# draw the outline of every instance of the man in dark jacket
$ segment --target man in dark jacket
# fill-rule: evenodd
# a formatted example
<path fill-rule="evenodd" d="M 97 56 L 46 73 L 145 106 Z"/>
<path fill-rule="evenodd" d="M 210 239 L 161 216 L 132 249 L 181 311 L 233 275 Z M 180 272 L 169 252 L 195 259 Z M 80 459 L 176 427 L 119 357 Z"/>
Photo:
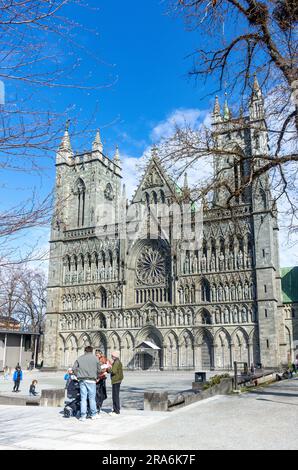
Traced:
<path fill-rule="evenodd" d="M 114 351 L 111 356 L 113 361 L 112 368 L 108 370 L 111 374 L 112 390 L 113 410 L 111 415 L 120 415 L 120 389 L 121 383 L 123 379 L 123 367 L 120 361 L 120 351 Z"/>
<path fill-rule="evenodd" d="M 77 377 L 80 385 L 80 391 L 81 399 L 80 404 L 81 414 L 80 421 L 85 421 L 87 413 L 87 399 L 89 399 L 90 410 L 91 414 L 91 419 L 97 419 L 96 398 L 96 381 L 101 371 L 100 364 L 98 360 L 94 354 L 93 356 L 93 349 L 90 345 L 85 348 L 85 354 L 79 357 L 75 362 L 72 369 L 74 373 Z"/>

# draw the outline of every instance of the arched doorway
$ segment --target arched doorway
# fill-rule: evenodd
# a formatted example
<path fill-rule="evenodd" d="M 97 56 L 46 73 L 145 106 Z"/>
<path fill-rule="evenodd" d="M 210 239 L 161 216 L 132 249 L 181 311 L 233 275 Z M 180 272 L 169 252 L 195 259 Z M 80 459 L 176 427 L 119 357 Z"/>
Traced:
<path fill-rule="evenodd" d="M 149 370 L 158 370 L 163 368 L 162 345 L 162 341 L 161 336 L 158 330 L 150 328 L 145 328 L 141 333 L 136 341 L 136 345 L 134 349 L 134 355 L 133 359 L 134 369 Z"/>

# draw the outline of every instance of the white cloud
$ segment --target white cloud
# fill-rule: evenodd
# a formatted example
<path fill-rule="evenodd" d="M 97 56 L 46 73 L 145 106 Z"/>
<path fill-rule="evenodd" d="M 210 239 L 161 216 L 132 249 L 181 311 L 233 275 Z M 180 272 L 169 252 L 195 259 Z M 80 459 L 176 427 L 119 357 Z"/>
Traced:
<path fill-rule="evenodd" d="M 136 189 L 141 175 L 140 171 L 139 166 L 141 162 L 141 158 L 139 158 L 121 154 L 121 160 L 122 170 L 123 182 L 125 185 L 127 198 L 130 200 Z"/>
<path fill-rule="evenodd" d="M 192 108 L 186 109 L 181 108 L 173 111 L 167 118 L 156 125 L 153 129 L 150 135 L 151 138 L 154 143 L 158 143 L 161 139 L 165 139 L 171 137 L 175 132 L 176 127 L 183 127 L 188 126 L 193 129 L 198 128 L 202 123 L 204 124 L 209 114 L 207 110 L 200 110 L 196 108 Z"/>

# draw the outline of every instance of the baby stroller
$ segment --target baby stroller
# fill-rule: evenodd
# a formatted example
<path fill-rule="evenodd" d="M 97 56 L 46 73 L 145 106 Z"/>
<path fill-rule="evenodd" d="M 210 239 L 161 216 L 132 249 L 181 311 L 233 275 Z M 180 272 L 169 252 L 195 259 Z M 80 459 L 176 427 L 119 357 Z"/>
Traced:
<path fill-rule="evenodd" d="M 64 417 L 68 418 L 72 416 L 77 416 L 80 411 L 80 386 L 78 380 L 74 379 L 71 379 L 67 387 L 67 398 L 65 401 L 65 406 L 63 411 Z"/>

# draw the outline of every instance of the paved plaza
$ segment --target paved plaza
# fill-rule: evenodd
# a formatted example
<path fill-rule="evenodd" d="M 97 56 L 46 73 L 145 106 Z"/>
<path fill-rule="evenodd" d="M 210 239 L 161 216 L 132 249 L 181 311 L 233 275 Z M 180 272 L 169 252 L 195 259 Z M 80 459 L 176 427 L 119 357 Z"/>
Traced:
<path fill-rule="evenodd" d="M 166 390 L 171 394 L 180 391 L 190 389 L 194 378 L 194 371 L 152 371 L 148 372 L 138 371 L 124 371 L 125 376 L 121 388 L 121 393 L 122 407 L 126 409 L 143 409 L 143 397 L 144 391 L 158 390 L 161 391 Z M 24 379 L 21 384 L 19 393 L 12 393 L 13 382 L 11 378 L 7 381 L 0 375 L 0 395 L 19 396 L 28 396 L 29 387 L 33 379 L 38 380 L 37 390 L 53 388 L 65 388 L 64 371 L 56 372 L 41 372 L 38 370 L 28 371 L 24 370 Z M 105 407 L 111 407 L 111 382 L 109 378 L 107 380 L 107 390 L 108 398 L 104 403 Z M 216 374 L 216 371 L 212 372 L 207 372 L 207 377 Z"/>
<path fill-rule="evenodd" d="M 298 449 L 298 379 L 284 381 L 237 396 L 233 395 L 213 397 L 209 399 L 172 412 L 150 412 L 126 407 L 120 416 L 116 417 L 103 413 L 98 420 L 82 423 L 74 418 L 68 419 L 64 418 L 59 408 L 0 406 L 0 449 L 102 449 L 106 450 L 125 449 L 288 449 Z M 158 375 L 162 384 L 158 387 L 151 385 L 158 374 L 152 373 L 132 375 L 123 387 L 123 398 L 132 391 L 137 391 L 143 388 L 161 389 L 171 383 L 173 390 L 188 382 L 187 377 L 192 377 L 192 372 Z M 61 379 L 56 375 L 43 378 L 53 385 Z M 108 411 L 108 404 L 104 409 Z"/>

